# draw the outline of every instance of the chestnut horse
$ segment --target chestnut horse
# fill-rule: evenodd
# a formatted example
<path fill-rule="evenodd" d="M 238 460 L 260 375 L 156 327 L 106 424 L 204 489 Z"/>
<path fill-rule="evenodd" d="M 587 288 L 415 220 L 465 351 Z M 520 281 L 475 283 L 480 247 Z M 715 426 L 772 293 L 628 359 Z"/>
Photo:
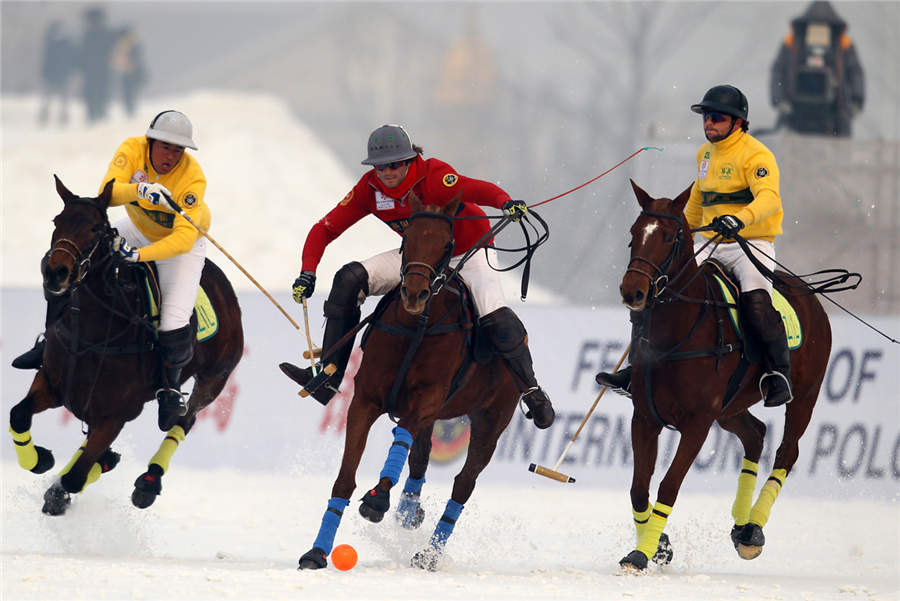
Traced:
<path fill-rule="evenodd" d="M 126 422 L 136 419 L 160 385 L 161 364 L 156 347 L 155 325 L 147 310 L 148 287 L 144 276 L 150 271 L 141 265 L 124 262 L 111 246 L 117 231 L 110 225 L 107 214 L 113 184 L 110 180 L 98 198 L 75 197 L 56 177 L 56 188 L 65 206 L 54 219 L 51 249 L 42 263 L 43 287 L 48 294 L 68 297 L 67 307 L 60 318 L 47 328 L 43 363 L 24 399 L 10 410 L 10 427 L 20 467 L 39 474 L 51 469 L 55 462 L 50 450 L 33 444 L 30 433 L 33 415 L 63 405 L 87 426 L 87 439 L 44 496 L 44 514 L 63 515 L 71 501 L 71 494 L 77 493 L 117 464 L 120 456 L 109 448 Z M 150 506 L 161 491 L 161 479 L 174 452 L 194 424 L 197 413 L 217 398 L 243 354 L 243 334 L 240 309 L 234 290 L 221 270 L 207 259 L 200 283 L 214 307 L 218 330 L 202 342 L 196 342 L 192 361 L 182 370 L 182 383 L 193 375 L 196 381 L 188 403 L 188 411 L 169 431 L 145 473 L 137 478 L 131 501 L 141 509 Z"/>
<path fill-rule="evenodd" d="M 465 464 L 455 479 L 450 498 L 426 548 L 413 556 L 411 566 L 434 570 L 463 507 L 473 492 L 477 477 L 490 461 L 499 438 L 517 408 L 519 392 L 500 356 L 494 354 L 485 362 L 469 362 L 468 338 L 475 319 L 462 301 L 468 294 L 457 277 L 448 277 L 454 245 L 452 230 L 459 197 L 442 208 L 424 205 L 411 193 L 412 214 L 403 236 L 401 284 L 387 299 L 388 303 L 367 335 L 361 364 L 355 378 L 355 391 L 348 410 L 343 459 L 313 548 L 300 558 L 299 569 L 325 568 L 342 515 L 356 486 L 355 477 L 370 429 L 378 417 L 386 413 L 397 422 L 393 442 L 378 483 L 363 496 L 359 510 L 364 518 L 379 523 L 390 507 L 390 491 L 397 482 L 408 454 L 409 471 L 396 516 L 405 528 L 419 527 L 425 514 L 418 503 L 431 449 L 432 430 L 436 420 L 469 416 L 471 433 Z"/>
<path fill-rule="evenodd" d="M 683 480 L 704 443 L 714 421 L 739 438 L 745 451 L 733 509 L 734 525 L 730 536 L 740 556 L 749 560 L 761 554 L 764 528 L 775 500 L 798 457 L 798 443 L 810 421 L 827 366 L 831 345 L 831 331 L 828 318 L 817 298 L 809 294 L 787 297 L 799 317 L 803 342 L 790 353 L 794 400 L 786 405 L 784 436 L 775 456 L 772 472 L 752 503 L 766 426 L 747 409 L 762 399 L 757 385 L 761 372 L 758 365 L 750 365 L 743 377 L 732 380 L 733 396 L 726 398 L 726 389 L 741 360 L 742 342 L 727 316 L 728 306 L 718 294 L 710 265 L 696 266 L 692 235 L 683 212 L 691 191 L 690 187 L 674 199 L 654 199 L 632 182 L 641 212 L 631 229 L 631 257 L 620 287 L 623 302 L 631 311 L 635 329 L 631 351 L 633 410 L 631 432 L 634 463 L 630 494 L 637 535 L 637 547 L 619 562 L 626 569 L 645 569 L 649 557 L 663 564 L 672 557 L 657 556 L 659 540 Z M 660 484 L 655 505 L 649 504 L 649 487 L 657 457 L 658 437 L 664 425 L 678 430 L 681 435 L 675 455 Z M 783 282 L 775 281 L 775 289 L 803 289 L 803 281 L 777 271 Z"/>

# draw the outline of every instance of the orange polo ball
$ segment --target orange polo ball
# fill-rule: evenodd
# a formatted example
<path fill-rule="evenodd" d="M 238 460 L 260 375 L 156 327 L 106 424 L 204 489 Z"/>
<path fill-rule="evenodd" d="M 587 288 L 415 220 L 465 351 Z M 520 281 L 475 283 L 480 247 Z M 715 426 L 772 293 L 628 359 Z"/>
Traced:
<path fill-rule="evenodd" d="M 330 556 L 332 563 L 337 570 L 346 571 L 351 569 L 356 565 L 358 558 L 355 548 L 347 544 L 342 544 L 335 547 L 332 551 Z"/>

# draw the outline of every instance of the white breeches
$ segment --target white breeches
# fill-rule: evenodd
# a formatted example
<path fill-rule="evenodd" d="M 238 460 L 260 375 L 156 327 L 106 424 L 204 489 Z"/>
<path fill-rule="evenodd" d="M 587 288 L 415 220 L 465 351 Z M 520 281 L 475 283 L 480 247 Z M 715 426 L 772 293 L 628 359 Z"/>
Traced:
<path fill-rule="evenodd" d="M 206 254 L 206 238 L 200 237 L 189 252 L 156 262 L 158 273 L 161 298 L 159 331 L 170 331 L 187 325 L 195 304 Z M 138 248 L 149 245 L 150 242 L 127 217 L 116 222 L 114 226 L 131 247 Z"/>
<path fill-rule="evenodd" d="M 484 316 L 506 305 L 501 283 L 499 273 L 490 267 L 485 253 L 479 250 L 466 262 L 459 273 L 470 287 L 479 316 Z M 398 248 L 374 256 L 361 262 L 368 274 L 369 291 L 371 295 L 384 295 L 400 283 L 402 258 Z M 491 263 L 497 264 L 496 250 L 488 249 Z M 451 268 L 456 266 L 461 257 L 455 257 L 450 262 Z"/>
<path fill-rule="evenodd" d="M 698 264 L 710 256 L 716 259 L 733 272 L 739 283 L 742 292 L 746 292 L 759 289 L 765 290 L 771 296 L 773 284 L 760 273 L 737 243 L 732 243 L 711 244 L 702 250 L 696 258 Z M 750 247 L 760 252 L 753 252 L 758 261 L 772 271 L 775 267 L 775 252 L 773 243 L 762 239 L 752 239 L 747 241 Z M 707 239 L 703 238 L 704 244 Z"/>

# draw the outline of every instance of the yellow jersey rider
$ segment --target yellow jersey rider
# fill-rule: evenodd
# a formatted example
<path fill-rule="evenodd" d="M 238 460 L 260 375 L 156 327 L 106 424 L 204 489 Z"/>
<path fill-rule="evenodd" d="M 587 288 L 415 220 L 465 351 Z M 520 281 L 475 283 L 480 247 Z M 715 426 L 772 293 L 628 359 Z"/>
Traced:
<path fill-rule="evenodd" d="M 685 216 L 691 229 L 709 223 L 715 231 L 701 232 L 707 239 L 721 234 L 721 243 L 708 245 L 697 256 L 698 263 L 710 257 L 717 259 L 733 272 L 741 287 L 740 305 L 744 322 L 762 344 L 764 372 L 758 384 L 766 406 L 780 406 L 792 400 L 789 354 L 783 321 L 771 301 L 772 283 L 760 273 L 733 238 L 738 231 L 748 241 L 756 259 L 770 270 L 775 268 L 774 238 L 782 233 L 783 210 L 779 189 L 779 171 L 773 153 L 760 142 L 748 134 L 748 101 L 740 90 L 730 85 L 719 85 L 708 90 L 700 103 L 691 106 L 691 110 L 702 115 L 705 135 L 708 141 L 697 152 L 697 178 L 685 209 Z M 630 396 L 630 366 L 613 374 L 602 372 L 597 375 L 597 382 Z"/>
<path fill-rule="evenodd" d="M 126 139 L 115 152 L 99 188 L 114 179 L 111 206 L 124 205 L 127 216 L 113 224 L 119 234 L 114 242 L 114 249 L 128 261 L 156 261 L 161 294 L 159 340 L 163 364 L 162 387 L 156 392 L 159 403 L 159 427 L 167 432 L 188 409 L 180 389 L 182 368 L 192 359 L 194 333 L 189 323 L 195 302 L 206 255 L 206 242 L 194 226 L 170 207 L 165 197 L 171 198 L 199 226 L 208 231 L 211 216 L 204 199 L 206 179 L 196 160 L 184 148 L 198 149 L 192 138 L 192 124 L 186 115 L 172 109 L 160 113 L 152 120 L 145 136 Z M 23 369 L 40 368 L 45 342 L 40 339 L 34 348 L 14 360 L 12 366 Z M 50 325 L 60 316 L 67 303 L 67 298 L 49 297 L 46 324 Z"/>

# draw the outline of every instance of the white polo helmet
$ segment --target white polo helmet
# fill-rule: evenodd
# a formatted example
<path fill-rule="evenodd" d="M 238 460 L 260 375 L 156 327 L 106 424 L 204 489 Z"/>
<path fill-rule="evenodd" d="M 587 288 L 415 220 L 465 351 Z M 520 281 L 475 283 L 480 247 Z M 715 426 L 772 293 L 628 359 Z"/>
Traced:
<path fill-rule="evenodd" d="M 192 138 L 192 125 L 188 117 L 179 111 L 171 110 L 167 110 L 158 114 L 151 122 L 146 134 L 147 138 L 154 139 L 180 146 L 198 150 Z"/>

